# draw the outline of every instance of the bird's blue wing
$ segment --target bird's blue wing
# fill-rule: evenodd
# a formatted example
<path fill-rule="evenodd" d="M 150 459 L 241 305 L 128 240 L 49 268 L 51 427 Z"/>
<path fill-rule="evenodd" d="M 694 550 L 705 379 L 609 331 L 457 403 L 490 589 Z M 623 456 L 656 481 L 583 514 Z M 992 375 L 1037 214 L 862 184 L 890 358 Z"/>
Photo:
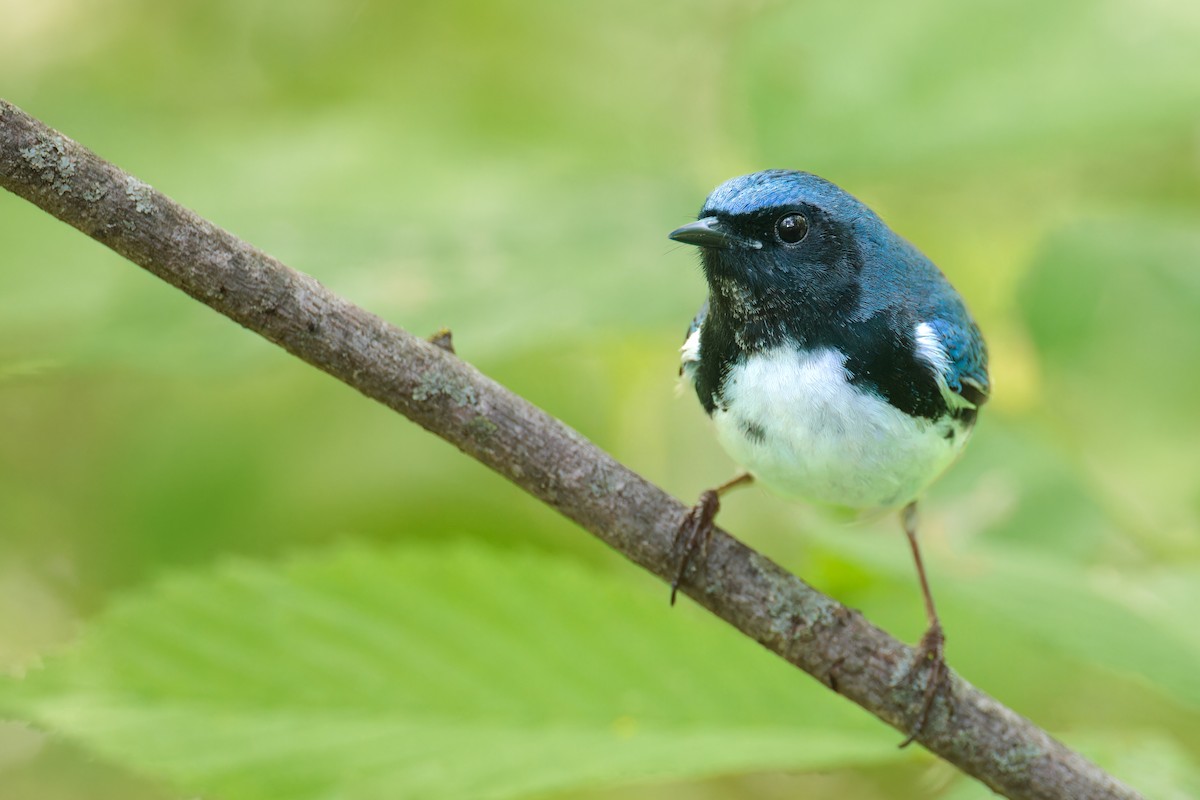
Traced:
<path fill-rule="evenodd" d="M 958 407 L 977 407 L 986 401 L 991 391 L 987 368 L 987 348 L 979 329 L 969 317 L 961 318 L 958 322 L 937 317 L 916 324 L 916 353 L 930 365 L 949 404 Z"/>

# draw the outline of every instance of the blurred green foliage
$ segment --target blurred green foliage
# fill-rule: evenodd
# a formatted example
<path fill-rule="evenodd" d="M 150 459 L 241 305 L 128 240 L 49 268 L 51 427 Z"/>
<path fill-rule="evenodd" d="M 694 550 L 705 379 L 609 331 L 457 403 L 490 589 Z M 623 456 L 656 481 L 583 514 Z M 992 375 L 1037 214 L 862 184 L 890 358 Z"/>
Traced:
<path fill-rule="evenodd" d="M 932 492 L 923 511 L 926 554 L 949 634 L 949 660 L 963 675 L 1158 798 L 1200 796 L 1200 422 L 1200 8 L 1183 0 L 1038 3 L 633 2 L 287 3 L 0 0 L 0 93 L 187 205 L 414 333 L 451 326 L 461 355 L 685 498 L 731 473 L 694 400 L 674 396 L 675 348 L 704 291 L 691 254 L 664 239 L 722 179 L 771 165 L 811 169 L 860 196 L 941 265 L 968 300 L 991 343 L 995 396 L 965 457 Z M 568 524 L 449 447 L 214 314 L 7 193 L 0 213 L 0 666 L 31 681 L 4 686 L 5 705 L 62 737 L 0 724 L 0 794 L 7 798 L 168 798 L 185 789 L 233 797 L 318 791 L 343 766 L 386 778 L 360 796 L 416 785 L 461 797 L 481 775 L 489 787 L 609 800 L 649 797 L 976 798 L 987 792 L 918 752 L 893 753 L 893 735 L 698 614 L 666 607 L 664 591 Z M 551 681 L 532 681 L 520 740 L 506 727 L 445 763 L 463 782 L 408 784 L 379 751 L 412 697 L 351 707 L 344 738 L 303 714 L 306 685 L 328 704 L 345 700 L 338 670 L 386 684 L 385 668 L 329 632 L 387 638 L 373 606 L 344 601 L 319 631 L 272 605 L 267 596 L 304 601 L 348 564 L 346 553 L 377 552 L 398 582 L 388 615 L 396 640 L 442 652 L 417 634 L 441 603 L 459 609 L 451 639 L 486 626 L 491 603 L 529 606 L 538 626 L 501 639 L 562 667 L 621 664 L 553 699 Z M 891 518 L 850 527 L 753 490 L 728 501 L 723 523 L 815 584 L 911 641 L 924 623 L 903 539 Z M 268 737 L 272 702 L 284 765 L 312 746 L 296 785 L 279 788 L 269 767 L 220 771 L 253 748 L 222 751 L 205 726 L 242 719 Z M 195 653 L 240 653 L 272 664 L 279 680 L 234 685 Z M 686 651 L 685 699 L 657 697 L 664 666 Z M 448 564 L 471 563 L 478 581 L 430 583 L 441 551 Z M 540 759 L 518 742 L 541 742 L 566 719 L 576 733 Z M 622 760 L 620 737 L 634 733 L 658 759 Z M 587 623 L 564 631 L 575 658 L 552 645 L 566 610 Z M 664 705 L 633 708 L 609 699 L 619 686 Z M 268 593 L 251 603 L 228 582 L 249 575 Z M 188 635 L 138 636 L 126 624 L 137 619 Z M 182 604 L 172 586 L 205 596 L 203 609 Z M 518 690 L 476 675 L 479 692 Z M 127 658 L 141 673 L 109 669 Z"/>
<path fill-rule="evenodd" d="M 341 549 L 266 567 L 238 562 L 209 575 L 176 577 L 114 607 L 95 625 L 84 648 L 4 692 L 4 705 L 92 742 L 100 752 L 223 797 L 513 797 L 560 788 L 787 767 L 815 769 L 904 759 L 887 729 L 812 680 L 798 688 L 794 668 L 695 611 L 673 616 L 661 612 L 661 591 L 604 576 L 561 559 L 463 545 L 379 550 Z"/>

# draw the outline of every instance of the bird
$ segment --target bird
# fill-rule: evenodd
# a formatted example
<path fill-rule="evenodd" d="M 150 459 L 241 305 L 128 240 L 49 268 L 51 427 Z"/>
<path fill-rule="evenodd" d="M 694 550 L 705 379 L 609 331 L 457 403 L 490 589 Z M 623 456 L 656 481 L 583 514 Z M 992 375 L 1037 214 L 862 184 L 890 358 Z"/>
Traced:
<path fill-rule="evenodd" d="M 698 248 L 708 296 L 688 329 L 681 351 L 680 376 L 693 389 L 714 427 L 718 441 L 744 472 L 703 494 L 679 525 L 675 546 L 681 554 L 671 593 L 672 604 L 698 545 L 706 544 L 724 493 L 754 482 L 788 499 L 871 514 L 897 510 L 910 546 L 929 624 L 916 650 L 914 666 L 928 666 L 923 705 L 904 746 L 920 735 L 946 673 L 945 640 L 918 546 L 917 503 L 924 490 L 962 453 L 991 389 L 986 342 L 963 299 L 933 262 L 893 230 L 868 206 L 830 181 L 804 171 L 773 169 L 732 178 L 709 193 L 696 220 L 671 231 L 668 238 Z"/>

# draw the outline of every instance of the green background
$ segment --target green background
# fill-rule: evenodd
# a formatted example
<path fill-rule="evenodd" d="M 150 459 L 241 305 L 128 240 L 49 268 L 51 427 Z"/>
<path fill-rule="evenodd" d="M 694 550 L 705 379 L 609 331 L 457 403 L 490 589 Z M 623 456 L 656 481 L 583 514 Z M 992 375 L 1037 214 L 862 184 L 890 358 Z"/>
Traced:
<path fill-rule="evenodd" d="M 0 95 L 202 214 L 379 315 L 418 334 L 451 326 L 459 354 L 684 499 L 733 474 L 694 399 L 674 392 L 678 344 L 705 291 L 692 252 L 665 239 L 724 178 L 770 166 L 810 169 L 854 192 L 939 264 L 967 299 L 990 343 L 994 392 L 970 449 L 924 503 L 924 548 L 947 631 L 949 661 L 962 675 L 1157 798 L 1200 796 L 1200 47 L 1200 6 L 1187 2 L 605 2 L 104 2 L 1 0 Z M 923 753 L 894 750 L 899 736 L 689 607 L 667 608 L 666 589 L 452 448 L 239 328 L 11 195 L 0 195 L 0 668 L 13 677 L 0 690 L 0 797 L 9 798 L 335 797 L 808 798 L 977 798 L 989 793 Z M 893 518 L 854 525 L 749 489 L 730 496 L 723 525 L 898 636 L 915 642 L 925 623 L 905 543 Z"/>

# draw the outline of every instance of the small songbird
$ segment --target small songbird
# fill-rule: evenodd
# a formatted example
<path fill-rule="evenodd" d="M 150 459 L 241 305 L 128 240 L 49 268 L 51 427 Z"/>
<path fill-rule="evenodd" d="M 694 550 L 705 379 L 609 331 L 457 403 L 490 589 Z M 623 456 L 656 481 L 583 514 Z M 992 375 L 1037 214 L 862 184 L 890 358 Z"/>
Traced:
<path fill-rule="evenodd" d="M 920 733 L 945 673 L 944 640 L 917 545 L 916 499 L 962 452 L 989 391 L 986 343 L 960 296 L 934 264 L 857 199 L 823 178 L 800 171 L 770 170 L 731 179 L 712 191 L 696 220 L 669 233 L 670 239 L 699 247 L 709 296 L 692 323 L 682 349 L 681 375 L 692 384 L 726 451 L 747 472 L 704 494 L 681 525 L 678 540 L 683 550 L 671 597 L 686 574 L 691 554 L 710 532 L 722 492 L 754 480 L 781 495 L 822 505 L 872 511 L 898 509 L 915 561 L 929 625 L 918 649 L 918 663 L 929 666 L 923 708 L 906 744 Z"/>

